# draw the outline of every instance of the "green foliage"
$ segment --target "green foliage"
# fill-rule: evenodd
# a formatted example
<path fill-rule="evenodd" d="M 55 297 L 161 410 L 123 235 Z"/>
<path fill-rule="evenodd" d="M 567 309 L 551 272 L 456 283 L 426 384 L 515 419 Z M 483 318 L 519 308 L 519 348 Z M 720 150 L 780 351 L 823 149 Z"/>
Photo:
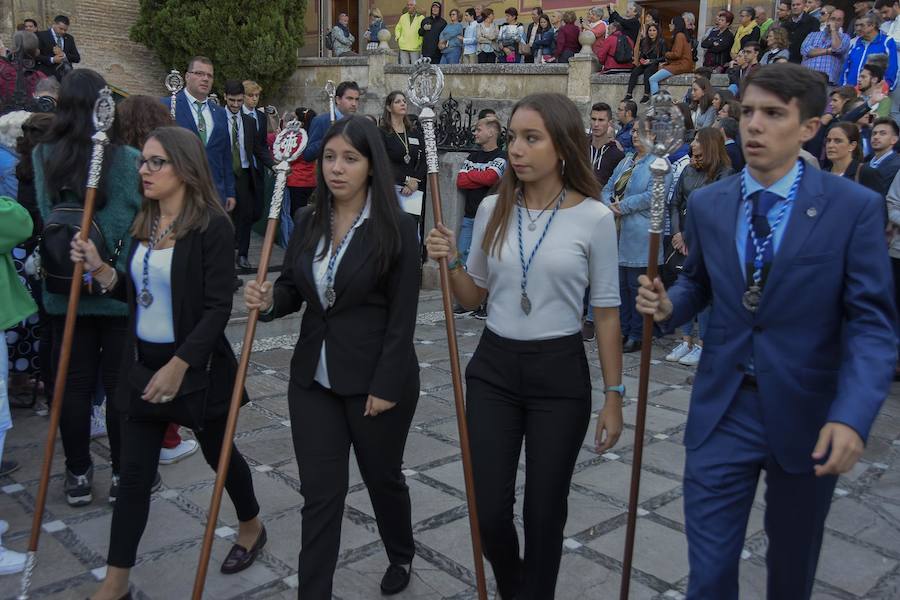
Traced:
<path fill-rule="evenodd" d="M 217 90 L 228 79 L 253 79 L 263 86 L 264 94 L 276 92 L 280 85 L 290 77 L 296 66 L 297 51 L 303 43 L 306 0 L 140 0 L 140 12 L 138 20 L 130 32 L 131 39 L 153 50 L 167 70 L 174 68 L 183 73 L 190 58 L 196 55 L 208 56 L 214 63 Z"/>

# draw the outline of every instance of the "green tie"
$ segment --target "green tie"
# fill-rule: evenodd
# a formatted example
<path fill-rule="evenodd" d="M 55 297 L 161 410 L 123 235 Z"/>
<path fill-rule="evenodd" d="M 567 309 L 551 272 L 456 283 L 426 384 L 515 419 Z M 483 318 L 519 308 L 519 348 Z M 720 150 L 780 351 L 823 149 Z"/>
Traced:
<path fill-rule="evenodd" d="M 240 153 L 239 142 L 238 115 L 234 114 L 232 121 L 232 163 L 235 174 L 239 174 L 242 169 L 242 163 Z"/>
<path fill-rule="evenodd" d="M 195 101 L 196 108 L 197 112 L 197 125 L 199 136 L 205 147 L 207 140 L 207 125 L 203 113 L 204 103 L 199 101 Z"/>

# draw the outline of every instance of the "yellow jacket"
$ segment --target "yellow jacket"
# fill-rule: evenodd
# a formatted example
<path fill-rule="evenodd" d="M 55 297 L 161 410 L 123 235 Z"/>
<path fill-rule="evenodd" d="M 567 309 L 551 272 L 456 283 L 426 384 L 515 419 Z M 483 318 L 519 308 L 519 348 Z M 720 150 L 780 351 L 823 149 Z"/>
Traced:
<path fill-rule="evenodd" d="M 421 50 L 423 40 L 419 32 L 424 15 L 418 14 L 412 17 L 407 13 L 400 16 L 394 32 L 400 51 L 417 52 Z"/>

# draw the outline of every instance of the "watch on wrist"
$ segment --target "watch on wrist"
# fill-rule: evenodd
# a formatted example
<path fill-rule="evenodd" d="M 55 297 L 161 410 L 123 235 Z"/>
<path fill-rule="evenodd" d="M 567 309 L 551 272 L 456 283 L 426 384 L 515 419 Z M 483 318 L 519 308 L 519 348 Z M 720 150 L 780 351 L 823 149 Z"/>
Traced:
<path fill-rule="evenodd" d="M 604 393 L 615 392 L 619 393 L 620 397 L 624 398 L 626 393 L 626 389 L 624 384 L 620 384 L 613 386 L 606 386 L 604 389 Z"/>

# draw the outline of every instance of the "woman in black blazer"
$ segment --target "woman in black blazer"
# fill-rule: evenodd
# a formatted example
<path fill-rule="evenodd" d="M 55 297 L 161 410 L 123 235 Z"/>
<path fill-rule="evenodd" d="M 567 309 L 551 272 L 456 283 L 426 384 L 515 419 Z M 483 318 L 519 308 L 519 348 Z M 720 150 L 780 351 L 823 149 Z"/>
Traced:
<path fill-rule="evenodd" d="M 127 301 L 130 311 L 129 333 L 116 402 L 125 416 L 119 488 L 112 519 L 107 577 L 94 598 L 129 598 L 128 579 L 148 517 L 151 488 L 157 468 L 160 446 L 169 421 L 193 428 L 206 460 L 214 470 L 217 466 L 223 442 L 228 405 L 237 364 L 224 330 L 231 314 L 234 267 L 232 256 L 233 230 L 212 183 L 204 149 L 195 135 L 180 127 L 163 127 L 151 133 L 143 149 L 140 165 L 144 200 L 130 232 L 137 243 L 131 244 L 127 272 L 117 272 L 101 261 L 92 243 L 73 239 L 71 255 L 74 262 L 84 261 L 86 270 L 103 292 Z M 225 485 L 240 520 L 238 539 L 220 568 L 224 574 L 234 573 L 249 567 L 266 541 L 266 532 L 258 517 L 259 510 L 249 468 L 238 449 L 234 448 Z"/>
<path fill-rule="evenodd" d="M 409 493 L 401 469 L 405 443 L 419 395 L 419 372 L 413 344 L 420 274 L 415 222 L 399 209 L 381 136 L 372 121 L 355 115 L 335 123 L 324 138 L 318 169 L 317 196 L 324 201 L 298 212 L 297 224 L 285 255 L 282 274 L 275 283 L 247 284 L 243 295 L 249 309 L 261 309 L 260 320 L 270 320 L 306 308 L 292 361 L 288 397 L 293 437 L 304 498 L 298 593 L 305 600 L 330 600 L 339 547 L 341 522 L 348 485 L 348 460 L 351 443 L 373 505 L 378 527 L 390 564 L 381 582 L 382 594 L 395 594 L 407 587 L 414 550 Z"/>

